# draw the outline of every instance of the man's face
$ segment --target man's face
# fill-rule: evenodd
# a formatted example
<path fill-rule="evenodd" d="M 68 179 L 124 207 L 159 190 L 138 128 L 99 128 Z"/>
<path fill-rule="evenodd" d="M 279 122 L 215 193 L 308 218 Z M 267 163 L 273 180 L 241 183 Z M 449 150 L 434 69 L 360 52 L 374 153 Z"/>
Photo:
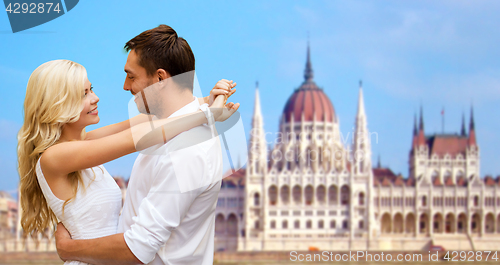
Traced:
<path fill-rule="evenodd" d="M 127 74 L 124 84 L 124 90 L 129 91 L 135 96 L 135 102 L 140 113 L 151 114 L 151 107 L 154 102 L 155 97 L 150 97 L 151 93 L 146 93 L 145 88 L 157 82 L 158 82 L 158 78 L 154 76 L 148 76 L 145 68 L 139 65 L 139 58 L 135 50 L 130 50 L 124 69 Z"/>

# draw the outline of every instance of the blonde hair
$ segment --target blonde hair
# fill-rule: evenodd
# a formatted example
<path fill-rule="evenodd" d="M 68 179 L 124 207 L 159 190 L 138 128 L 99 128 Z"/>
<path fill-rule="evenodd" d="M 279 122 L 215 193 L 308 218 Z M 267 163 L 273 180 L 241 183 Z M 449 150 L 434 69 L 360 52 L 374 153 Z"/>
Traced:
<path fill-rule="evenodd" d="M 44 151 L 56 143 L 60 138 L 64 124 L 78 122 L 82 108 L 82 100 L 84 92 L 84 85 L 88 74 L 82 65 L 68 60 L 55 60 L 44 63 L 34 70 L 28 81 L 24 106 L 24 123 L 18 134 L 18 168 L 20 180 L 21 225 L 25 233 L 33 236 L 39 233 L 43 233 L 46 228 L 56 224 L 57 218 L 46 202 L 38 182 L 35 169 L 36 163 Z M 62 210 L 76 195 L 78 185 L 83 183 L 81 172 L 77 171 L 68 174 L 73 190 L 73 196 L 64 202 Z M 82 130 L 82 139 L 86 133 Z"/>

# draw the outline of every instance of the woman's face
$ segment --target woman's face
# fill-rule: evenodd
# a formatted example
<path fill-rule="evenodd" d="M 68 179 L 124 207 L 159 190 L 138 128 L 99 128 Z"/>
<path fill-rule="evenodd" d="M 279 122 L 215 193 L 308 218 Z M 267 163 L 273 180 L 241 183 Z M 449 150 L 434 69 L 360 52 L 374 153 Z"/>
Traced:
<path fill-rule="evenodd" d="M 97 102 L 99 102 L 99 98 L 97 96 L 93 91 L 92 85 L 87 79 L 85 83 L 85 89 L 83 98 L 82 102 L 83 108 L 79 119 L 76 123 L 84 127 L 88 125 L 94 124 L 98 123 L 100 119 L 98 115 Z"/>

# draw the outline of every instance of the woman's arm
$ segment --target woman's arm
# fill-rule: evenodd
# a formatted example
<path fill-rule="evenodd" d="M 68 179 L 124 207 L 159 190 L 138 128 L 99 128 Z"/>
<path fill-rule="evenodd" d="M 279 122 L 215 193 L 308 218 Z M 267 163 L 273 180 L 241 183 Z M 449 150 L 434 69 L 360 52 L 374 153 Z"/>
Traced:
<path fill-rule="evenodd" d="M 114 134 L 118 133 L 131 127 L 131 123 L 133 125 L 143 123 L 143 122 L 147 122 L 151 120 L 153 115 L 140 114 L 128 120 L 123 121 L 118 123 L 109 125 L 101 128 L 96 129 L 86 133 L 85 141 L 86 140 L 92 140 L 97 139 Z"/>
<path fill-rule="evenodd" d="M 195 112 L 171 118 L 158 120 L 154 122 L 154 129 L 152 129 L 150 123 L 142 123 L 134 126 L 121 132 L 97 139 L 93 140 L 88 140 L 64 142 L 53 146 L 47 149 L 42 157 L 43 171 L 55 176 L 68 174 L 75 171 L 93 167 L 113 160 L 128 154 L 148 148 L 154 145 L 167 142 L 178 134 L 207 122 L 205 115 L 201 110 Z M 224 96 L 218 96 L 212 108 L 216 121 L 222 121 L 228 118 L 239 108 L 239 104 L 228 103 L 225 107 L 223 104 L 224 100 Z"/>
<path fill-rule="evenodd" d="M 114 134 L 96 139 L 92 140 L 72 141 L 57 144 L 47 149 L 42 157 L 43 170 L 48 171 L 49 175 L 66 175 L 72 172 L 100 165 L 136 151 L 139 151 L 164 142 L 163 135 L 161 128 L 165 131 L 165 139 L 168 141 L 179 133 L 190 129 L 207 122 L 203 112 L 199 111 L 192 113 L 168 119 L 159 120 L 164 124 L 151 131 L 151 123 L 142 123 Z M 140 147 L 136 149 L 136 144 L 140 138 L 141 142 Z M 149 137 L 143 138 L 147 135 Z"/>
<path fill-rule="evenodd" d="M 130 128 L 132 124 L 132 126 L 145 122 L 152 122 L 152 115 L 140 114 L 132 118 L 121 122 L 96 129 L 86 133 L 85 140 L 92 140 L 97 139 L 114 134 L 118 133 Z M 213 89 L 211 90 L 210 95 L 202 98 L 198 98 L 200 105 L 205 104 L 213 105 L 212 104 L 216 96 L 222 94 L 226 95 L 226 99 L 234 93 L 237 89 L 233 89 L 236 85 L 236 83 L 225 79 L 221 79 L 221 80 L 217 82 Z"/>

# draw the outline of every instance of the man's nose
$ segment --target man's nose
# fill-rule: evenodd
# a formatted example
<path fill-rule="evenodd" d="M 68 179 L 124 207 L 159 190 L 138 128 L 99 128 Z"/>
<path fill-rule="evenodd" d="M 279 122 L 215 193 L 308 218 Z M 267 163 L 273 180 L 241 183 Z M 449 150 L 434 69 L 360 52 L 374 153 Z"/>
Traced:
<path fill-rule="evenodd" d="M 125 78 L 125 83 L 124 81 L 123 89 L 126 91 L 130 91 L 130 87 L 128 83 L 127 78 Z"/>

